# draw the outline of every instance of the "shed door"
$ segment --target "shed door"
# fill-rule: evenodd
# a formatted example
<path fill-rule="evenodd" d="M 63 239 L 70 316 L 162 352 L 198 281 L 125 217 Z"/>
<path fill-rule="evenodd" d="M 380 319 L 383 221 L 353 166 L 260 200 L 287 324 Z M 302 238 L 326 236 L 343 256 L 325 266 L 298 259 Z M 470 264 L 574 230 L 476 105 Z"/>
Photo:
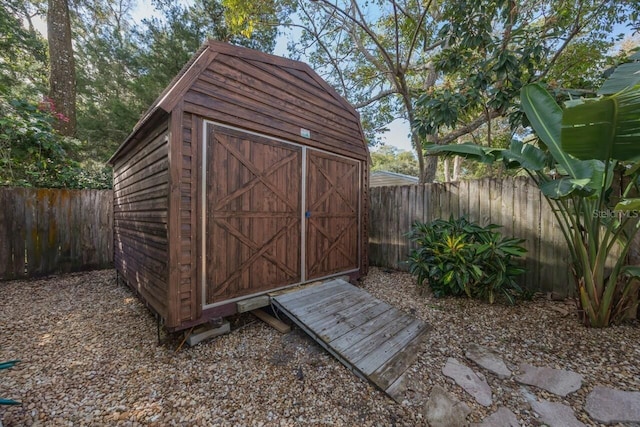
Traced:
<path fill-rule="evenodd" d="M 248 295 L 301 281 L 300 261 L 301 235 L 301 189 L 302 149 L 297 146 L 221 127 L 210 126 L 206 158 L 207 171 L 206 176 L 206 305 L 244 295 Z"/>
<path fill-rule="evenodd" d="M 359 162 L 315 150 L 307 150 L 306 205 L 306 280 L 325 276 L 335 273 L 358 269 L 359 241 L 359 178 Z"/>

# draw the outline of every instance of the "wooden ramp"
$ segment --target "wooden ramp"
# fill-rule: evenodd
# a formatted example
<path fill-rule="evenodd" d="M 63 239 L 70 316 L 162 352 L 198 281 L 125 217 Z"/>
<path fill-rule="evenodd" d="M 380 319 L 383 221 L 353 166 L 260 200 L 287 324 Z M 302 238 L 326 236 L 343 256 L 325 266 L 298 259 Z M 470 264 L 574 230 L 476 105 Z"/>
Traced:
<path fill-rule="evenodd" d="M 348 368 L 363 379 L 367 379 L 396 400 L 402 391 L 403 375 L 408 368 L 415 360 L 428 328 L 426 323 L 409 315 L 374 297 L 365 291 L 352 285 L 341 279 L 336 279 L 321 284 L 282 294 L 272 296 L 273 304 L 316 341 Z"/>

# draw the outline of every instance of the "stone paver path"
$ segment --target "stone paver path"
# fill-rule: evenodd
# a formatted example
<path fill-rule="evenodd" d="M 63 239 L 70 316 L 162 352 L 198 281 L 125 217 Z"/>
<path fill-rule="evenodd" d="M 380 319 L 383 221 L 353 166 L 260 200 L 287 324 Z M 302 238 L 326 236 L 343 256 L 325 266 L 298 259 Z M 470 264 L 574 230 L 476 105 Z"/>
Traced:
<path fill-rule="evenodd" d="M 521 425 L 515 414 L 510 410 L 504 407 L 501 407 L 495 412 L 489 416 L 484 419 L 482 423 L 478 424 L 474 424 L 473 427 L 520 427 Z"/>
<path fill-rule="evenodd" d="M 432 390 L 429 398 L 425 406 L 425 413 L 427 421 L 431 427 L 462 427 L 466 425 L 466 418 L 471 412 L 469 406 L 464 403 L 457 400 L 448 393 L 441 386 L 434 386 Z"/>
<path fill-rule="evenodd" d="M 498 376 L 498 378 L 505 379 L 509 378 L 511 376 L 511 372 L 506 365 L 500 356 L 488 348 L 475 344 L 470 344 L 467 348 L 465 355 L 466 357 L 474 362 L 481 367 L 489 371 Z"/>
<path fill-rule="evenodd" d="M 603 423 L 640 423 L 640 392 L 631 392 L 619 390 L 598 386 L 587 396 L 585 408 L 590 417 L 596 421 Z"/>
<path fill-rule="evenodd" d="M 557 395 L 564 397 L 571 393 L 580 389 L 583 377 L 575 372 L 544 367 L 538 367 L 527 364 L 521 364 L 520 367 L 521 374 L 515 377 L 516 381 L 522 384 L 533 385 Z"/>
<path fill-rule="evenodd" d="M 537 398 L 534 394 L 522 387 L 521 393 L 530 402 L 532 410 L 539 415 L 542 422 L 550 427 L 585 427 L 585 425 L 576 418 L 574 411 L 570 406 L 555 402 L 551 402 L 543 399 L 539 400 Z"/>
<path fill-rule="evenodd" d="M 478 403 L 484 406 L 490 406 L 492 403 L 492 391 L 485 379 L 481 377 L 471 369 L 454 358 L 449 358 L 446 364 L 442 370 L 443 374 L 451 378 L 468 393 L 474 397 Z"/>
<path fill-rule="evenodd" d="M 640 424 L 640 391 L 626 391 L 597 386 L 587 397 L 584 409 L 593 421 L 606 424 L 627 423 Z M 538 367 L 523 363 L 520 367 L 520 373 L 513 378 L 516 382 L 540 388 L 558 396 L 564 397 L 582 388 L 583 377 L 575 372 L 547 367 Z M 435 385 L 425 407 L 425 416 L 431 427 L 466 425 L 466 417 L 471 411 L 466 404 L 457 400 L 440 387 Z M 492 391 L 484 376 L 454 358 L 449 358 L 441 372 L 451 378 L 481 405 L 489 407 L 492 403 Z M 583 427 L 586 425 L 578 420 L 573 408 L 561 403 L 537 398 L 535 394 L 523 386 L 520 392 L 529 403 L 541 422 L 551 427 Z M 471 343 L 465 353 L 466 357 L 501 380 L 505 380 L 511 378 L 511 372 L 498 354 L 487 348 Z M 520 422 L 515 414 L 506 407 L 499 407 L 496 411 L 474 427 L 513 427 L 520 426 Z"/>
<path fill-rule="evenodd" d="M 540 401 L 532 402 L 532 409 L 540 415 L 540 420 L 550 427 L 587 427 L 576 418 L 573 409 L 569 406 L 560 403 L 541 400 Z"/>

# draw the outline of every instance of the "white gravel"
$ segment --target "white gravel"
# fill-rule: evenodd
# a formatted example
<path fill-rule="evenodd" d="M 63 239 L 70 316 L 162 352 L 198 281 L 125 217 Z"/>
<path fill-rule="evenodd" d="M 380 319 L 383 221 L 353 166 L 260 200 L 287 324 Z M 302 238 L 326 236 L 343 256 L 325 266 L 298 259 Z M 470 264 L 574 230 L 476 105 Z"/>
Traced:
<path fill-rule="evenodd" d="M 22 400 L 22 407 L 0 407 L 0 418 L 6 427 L 28 425 L 57 426 L 101 425 L 268 426 L 321 425 L 358 426 L 424 425 L 422 408 L 432 387 L 438 383 L 473 408 L 468 421 L 477 422 L 500 405 L 510 407 L 526 426 L 539 424 L 514 380 L 501 380 L 485 372 L 494 393 L 494 405 L 484 409 L 440 372 L 449 356 L 464 360 L 465 345 L 473 342 L 492 348 L 502 355 L 511 369 L 521 362 L 573 370 L 586 378 L 581 390 L 563 399 L 534 389 L 538 397 L 571 405 L 582 422 L 592 425 L 583 409 L 585 397 L 598 384 L 634 391 L 640 390 L 640 328 L 637 323 L 602 330 L 584 329 L 572 314 L 565 315 L 566 303 L 541 300 L 512 307 L 494 306 L 462 299 L 440 299 L 417 295 L 412 277 L 402 273 L 391 274 L 374 268 L 363 282 L 364 288 L 376 296 L 427 321 L 434 327 L 410 375 L 405 402 L 401 406 L 347 370 L 298 329 L 284 336 L 247 314 L 232 318 L 232 333 L 175 353 L 182 337 L 171 337 L 158 347 L 155 318 L 126 287 L 117 286 L 113 269 L 37 280 L 0 283 L 0 361 L 19 359 L 23 361 L 10 370 L 0 371 L 0 397 Z"/>

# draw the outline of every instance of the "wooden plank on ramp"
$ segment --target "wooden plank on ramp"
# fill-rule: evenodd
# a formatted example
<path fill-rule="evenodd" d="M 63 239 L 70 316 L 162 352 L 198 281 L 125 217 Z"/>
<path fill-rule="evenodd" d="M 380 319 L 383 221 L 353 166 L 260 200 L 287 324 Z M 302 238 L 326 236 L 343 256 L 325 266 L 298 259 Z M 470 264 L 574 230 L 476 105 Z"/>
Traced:
<path fill-rule="evenodd" d="M 355 374 L 371 382 L 397 401 L 401 397 L 401 383 L 405 372 L 415 360 L 428 330 L 426 323 L 399 310 L 341 279 L 335 279 L 313 286 L 278 295 L 272 295 L 272 303 L 317 342 Z"/>

